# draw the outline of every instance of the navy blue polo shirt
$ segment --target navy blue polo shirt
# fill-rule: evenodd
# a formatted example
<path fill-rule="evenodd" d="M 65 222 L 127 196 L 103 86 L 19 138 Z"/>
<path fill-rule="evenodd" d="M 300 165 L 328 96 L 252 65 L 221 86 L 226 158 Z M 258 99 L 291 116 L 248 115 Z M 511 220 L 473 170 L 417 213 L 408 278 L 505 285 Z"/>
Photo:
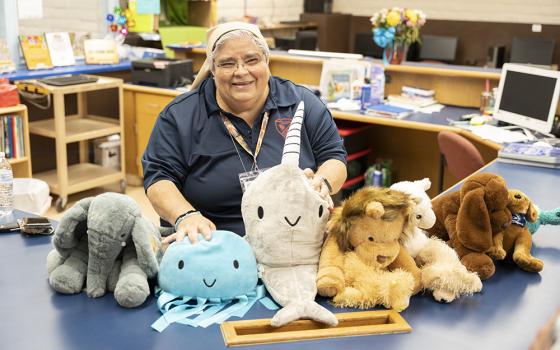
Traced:
<path fill-rule="evenodd" d="M 152 131 L 148 145 L 142 158 L 145 190 L 159 180 L 171 180 L 190 203 L 221 230 L 229 230 L 241 235 L 245 234 L 241 213 L 242 192 L 238 175 L 251 168 L 253 158 L 240 145 L 236 144 L 238 153 L 220 115 L 220 108 L 216 101 L 214 78 L 207 78 L 199 88 L 175 98 L 160 114 Z M 337 159 L 346 163 L 346 152 L 332 117 L 325 105 L 310 90 L 278 77 L 271 77 L 269 81 L 269 94 L 262 112 L 251 128 L 244 120 L 229 113 L 225 113 L 254 153 L 264 112 L 269 111 L 269 120 L 257 161 L 258 168 L 268 168 L 281 163 L 283 146 L 288 127 L 300 101 L 304 101 L 305 109 L 299 166 L 303 169 L 310 168 L 316 171 L 318 166 L 329 159 Z"/>

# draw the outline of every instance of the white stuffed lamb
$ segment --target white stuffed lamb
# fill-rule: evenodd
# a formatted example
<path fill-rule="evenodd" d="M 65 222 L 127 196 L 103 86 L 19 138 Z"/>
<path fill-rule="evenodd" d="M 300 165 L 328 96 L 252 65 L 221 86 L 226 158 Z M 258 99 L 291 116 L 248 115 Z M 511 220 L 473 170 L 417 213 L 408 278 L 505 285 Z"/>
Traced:
<path fill-rule="evenodd" d="M 426 192 L 430 187 L 432 182 L 427 178 L 413 182 L 405 181 L 391 185 L 391 189 L 397 190 L 410 195 L 416 203 L 410 216 L 411 225 L 407 226 L 414 230 L 406 235 L 409 239 L 402 243 L 421 269 L 423 286 L 427 290 L 433 291 L 434 300 L 450 302 L 462 295 L 468 295 L 478 292 L 482 289 L 482 282 L 476 274 L 468 271 L 460 261 L 455 251 L 444 242 L 434 237 L 428 238 L 423 229 L 430 229 L 434 224 L 436 220 L 430 199 Z"/>
<path fill-rule="evenodd" d="M 264 171 L 249 185 L 242 199 L 241 209 L 246 231 L 246 238 L 254 250 L 263 282 L 271 295 L 283 308 L 277 312 L 271 321 L 271 325 L 277 327 L 298 319 L 310 319 L 330 325 L 335 325 L 339 322 L 332 313 L 314 301 L 317 292 L 316 279 L 320 254 L 324 238 L 325 227 L 329 215 L 328 204 L 312 187 L 304 172 L 299 167 L 301 129 L 303 125 L 304 105 L 301 101 L 292 120 L 286 137 L 281 164 Z"/>

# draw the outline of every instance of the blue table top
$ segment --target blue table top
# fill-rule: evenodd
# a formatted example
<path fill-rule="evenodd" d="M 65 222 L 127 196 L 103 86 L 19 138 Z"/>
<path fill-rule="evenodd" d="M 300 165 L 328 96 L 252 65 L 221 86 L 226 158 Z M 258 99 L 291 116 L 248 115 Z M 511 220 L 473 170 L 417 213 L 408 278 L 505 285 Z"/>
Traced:
<path fill-rule="evenodd" d="M 15 71 L 15 72 L 4 74 L 0 74 L 0 78 L 7 78 L 11 81 L 29 79 L 37 79 L 51 76 L 55 76 L 69 74 L 89 74 L 109 72 L 131 70 L 131 61 L 122 61 L 117 64 L 109 64 L 105 65 L 93 64 L 77 64 L 72 66 L 60 67 L 56 67 L 51 69 L 29 70 L 24 69 Z"/>
<path fill-rule="evenodd" d="M 463 115 L 472 114 L 479 112 L 478 108 L 461 107 L 445 105 L 439 112 L 430 113 L 414 112 L 403 118 L 398 120 L 439 125 L 450 126 L 450 122 L 458 122 Z M 358 111 L 343 111 L 343 113 L 360 115 L 366 118 L 372 116 Z M 375 118 L 385 118 L 391 120 L 396 120 L 393 118 L 376 116 Z M 332 111 L 339 111 L 336 109 L 332 109 Z"/>
<path fill-rule="evenodd" d="M 172 325 L 161 334 L 149 327 L 160 315 L 153 298 L 137 309 L 124 309 L 118 306 L 111 294 L 98 299 L 90 299 L 83 293 L 76 295 L 63 295 L 55 292 L 48 286 L 45 258 L 51 248 L 50 237 L 26 238 L 17 234 L 2 234 L 0 238 L 0 327 L 0 349 L 7 349 L 166 349 L 180 348 L 191 349 L 225 349 L 219 326 L 214 325 L 204 330 L 181 325 Z M 544 261 L 545 268 L 540 274 L 526 273 L 510 263 L 497 263 L 497 273 L 485 283 L 481 293 L 446 304 L 436 303 L 430 295 L 420 295 L 412 298 L 410 306 L 402 314 L 412 327 L 412 333 L 331 339 L 268 345 L 246 348 L 284 349 L 453 349 L 527 349 L 537 331 L 560 305 L 560 233 L 558 227 L 544 225 L 534 236 L 533 254 Z M 510 187 L 522 189 L 543 209 L 559 207 L 560 189 L 560 170 L 497 163 L 493 163 L 481 171 L 498 173 L 504 177 Z M 274 313 L 257 303 L 244 318 L 271 318 Z M 323 305 L 336 312 L 348 311 L 345 309 L 336 309 L 323 301 Z"/>
<path fill-rule="evenodd" d="M 476 108 L 459 107 L 451 106 L 445 106 L 441 111 L 428 114 L 426 113 L 416 112 L 400 120 L 433 124 L 449 126 L 451 121 L 456 122 L 460 120 L 463 115 L 472 114 L 480 111 Z"/>

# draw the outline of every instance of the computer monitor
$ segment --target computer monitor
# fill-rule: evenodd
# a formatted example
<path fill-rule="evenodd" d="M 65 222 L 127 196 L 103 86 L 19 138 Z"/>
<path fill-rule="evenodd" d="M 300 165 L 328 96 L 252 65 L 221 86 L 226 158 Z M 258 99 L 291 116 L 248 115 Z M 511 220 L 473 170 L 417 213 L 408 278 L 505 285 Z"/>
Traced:
<path fill-rule="evenodd" d="M 445 36 L 427 35 L 422 35 L 422 41 L 419 56 L 420 60 L 434 60 L 447 62 L 451 62 L 455 61 L 458 42 L 458 38 L 456 37 Z"/>
<path fill-rule="evenodd" d="M 373 36 L 371 31 L 366 33 L 356 33 L 355 36 L 354 49 L 354 53 L 358 53 L 368 57 L 378 58 L 382 58 L 383 54 L 383 48 L 379 47 L 373 40 Z"/>
<path fill-rule="evenodd" d="M 552 64 L 555 41 L 554 39 L 534 39 L 513 37 L 510 62 L 513 63 L 533 64 L 540 65 L 550 65 Z"/>
<path fill-rule="evenodd" d="M 316 50 L 317 46 L 317 34 L 318 36 L 317 30 L 300 30 L 296 32 L 296 36 L 294 48 L 302 50 Z"/>
<path fill-rule="evenodd" d="M 547 134 L 551 132 L 555 114 L 557 108 L 560 89 L 560 72 L 528 66 L 512 64 L 504 64 L 499 84 L 498 96 L 495 103 L 494 116 L 498 120 L 543 133 Z"/>

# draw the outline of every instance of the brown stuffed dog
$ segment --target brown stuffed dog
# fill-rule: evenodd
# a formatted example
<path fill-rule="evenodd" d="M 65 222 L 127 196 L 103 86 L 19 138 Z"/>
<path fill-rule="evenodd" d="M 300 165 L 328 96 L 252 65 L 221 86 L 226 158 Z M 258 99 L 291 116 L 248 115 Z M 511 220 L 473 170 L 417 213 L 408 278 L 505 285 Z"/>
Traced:
<path fill-rule="evenodd" d="M 504 235 L 503 246 L 507 254 L 507 257 L 511 259 L 522 269 L 529 272 L 540 272 L 543 268 L 543 262 L 532 256 L 530 252 L 532 245 L 532 237 L 527 225 L 527 221 L 532 222 L 536 222 L 538 214 L 530 199 L 522 192 L 518 190 L 509 189 L 509 197 L 508 208 L 512 214 L 512 224 L 505 230 Z"/>
<path fill-rule="evenodd" d="M 320 259 L 317 281 L 318 293 L 323 296 L 332 297 L 334 305 L 367 308 L 380 304 L 388 308 L 393 308 L 398 311 L 405 309 L 409 303 L 410 296 L 419 290 L 421 285 L 421 273 L 412 258 L 400 244 L 399 240 L 405 232 L 410 231 L 404 229 L 411 211 L 412 202 L 408 195 L 395 190 L 376 188 L 363 188 L 356 192 L 344 202 L 342 206 L 335 209 L 328 224 L 329 236 L 324 244 Z"/>
<path fill-rule="evenodd" d="M 508 192 L 505 180 L 500 176 L 490 173 L 484 173 L 471 176 L 464 182 L 459 191 L 443 195 L 433 200 L 433 208 L 436 215 L 436 223 L 428 232 L 430 236 L 436 236 L 445 241 L 456 251 L 461 261 L 470 271 L 477 272 L 481 279 L 487 279 L 494 274 L 495 268 L 492 258 L 499 260 L 505 258 L 506 253 L 502 246 L 503 232 L 511 222 L 511 214 L 507 208 L 508 200 Z"/>

